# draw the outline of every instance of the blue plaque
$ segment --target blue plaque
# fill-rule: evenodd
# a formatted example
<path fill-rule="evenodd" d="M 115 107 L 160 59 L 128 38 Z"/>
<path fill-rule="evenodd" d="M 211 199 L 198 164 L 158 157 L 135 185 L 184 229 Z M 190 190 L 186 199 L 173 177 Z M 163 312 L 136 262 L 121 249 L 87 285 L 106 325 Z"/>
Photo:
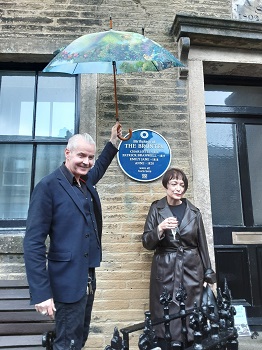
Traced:
<path fill-rule="evenodd" d="M 134 180 L 145 182 L 155 180 L 164 174 L 164 173 L 169 167 L 171 160 L 171 150 L 167 142 L 159 133 L 146 129 L 139 129 L 133 131 L 132 137 L 127 141 L 121 141 L 119 145 L 119 151 L 117 155 L 118 162 L 124 173 Z"/>

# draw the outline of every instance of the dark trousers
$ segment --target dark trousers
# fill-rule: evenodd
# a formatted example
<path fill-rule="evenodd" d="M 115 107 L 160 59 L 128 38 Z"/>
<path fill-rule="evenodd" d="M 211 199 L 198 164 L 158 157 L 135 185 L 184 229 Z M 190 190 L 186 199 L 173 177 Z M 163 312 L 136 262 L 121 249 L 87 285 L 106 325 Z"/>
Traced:
<path fill-rule="evenodd" d="M 53 350 L 70 350 L 71 348 L 75 350 L 81 350 L 84 346 L 86 341 L 88 337 L 90 325 L 92 308 L 93 306 L 95 291 L 95 280 L 93 280 L 93 294 L 85 294 L 78 302 L 74 303 L 65 303 L 55 302 L 56 312 L 55 317 L 55 321 L 56 325 L 55 330 L 56 336 L 53 345 Z"/>

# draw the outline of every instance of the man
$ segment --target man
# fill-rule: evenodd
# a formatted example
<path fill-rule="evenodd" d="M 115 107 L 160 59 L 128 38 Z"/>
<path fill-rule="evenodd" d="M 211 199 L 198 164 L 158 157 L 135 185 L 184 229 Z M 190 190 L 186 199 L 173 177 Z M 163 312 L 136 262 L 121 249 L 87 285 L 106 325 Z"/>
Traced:
<path fill-rule="evenodd" d="M 56 322 L 56 335 L 53 347 L 54 350 L 65 350 L 70 349 L 70 345 L 74 344 L 76 350 L 80 350 L 84 345 L 88 336 L 91 314 L 96 286 L 95 269 L 100 265 L 102 248 L 101 247 L 102 221 L 101 205 L 98 194 L 94 186 L 103 176 L 118 150 L 116 146 L 117 136 L 121 134 L 118 122 L 112 127 L 111 138 L 95 162 L 95 143 L 89 134 L 78 134 L 71 137 L 65 150 L 65 162 L 51 174 L 43 178 L 36 186 L 32 194 L 28 214 L 26 232 L 24 240 L 24 256 L 27 276 L 29 285 L 31 304 L 35 304 L 36 311 L 54 318 Z M 50 240 L 49 249 L 46 261 L 46 247 L 45 243 L 48 236 Z"/>

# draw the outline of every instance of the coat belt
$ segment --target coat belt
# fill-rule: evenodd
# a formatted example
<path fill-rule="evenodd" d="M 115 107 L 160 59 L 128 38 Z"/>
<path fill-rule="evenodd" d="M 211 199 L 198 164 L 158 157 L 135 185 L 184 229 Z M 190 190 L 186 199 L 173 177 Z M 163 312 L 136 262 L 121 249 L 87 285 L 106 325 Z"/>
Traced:
<path fill-rule="evenodd" d="M 157 247 L 155 251 L 155 254 L 167 253 L 172 252 L 176 252 L 181 249 L 184 250 L 188 250 L 195 249 L 198 247 L 196 246 L 181 246 L 175 247 L 175 246 L 173 247 Z"/>
<path fill-rule="evenodd" d="M 176 299 L 176 294 L 180 286 L 183 286 L 184 265 L 184 251 L 187 250 L 192 250 L 197 249 L 197 246 L 179 246 L 177 247 L 159 247 L 155 250 L 155 254 L 168 253 L 176 252 L 175 264 L 174 269 L 174 274 L 172 279 L 174 283 L 173 286 L 173 293 L 172 300 L 175 304 L 179 305 L 179 303 Z"/>

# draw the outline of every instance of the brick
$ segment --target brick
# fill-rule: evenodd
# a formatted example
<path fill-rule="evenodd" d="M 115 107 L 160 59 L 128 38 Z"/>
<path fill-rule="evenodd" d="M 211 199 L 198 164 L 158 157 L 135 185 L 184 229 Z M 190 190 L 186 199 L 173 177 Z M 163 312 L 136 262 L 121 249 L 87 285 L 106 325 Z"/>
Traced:
<path fill-rule="evenodd" d="M 73 26 L 75 28 L 85 26 L 87 27 L 90 26 L 97 26 L 101 25 L 101 21 L 97 19 L 90 19 L 92 18 L 87 19 L 77 18 L 78 19 L 70 18 L 58 18 L 57 21 L 58 25 L 64 26 L 65 25 L 71 27 L 71 31 Z"/>

